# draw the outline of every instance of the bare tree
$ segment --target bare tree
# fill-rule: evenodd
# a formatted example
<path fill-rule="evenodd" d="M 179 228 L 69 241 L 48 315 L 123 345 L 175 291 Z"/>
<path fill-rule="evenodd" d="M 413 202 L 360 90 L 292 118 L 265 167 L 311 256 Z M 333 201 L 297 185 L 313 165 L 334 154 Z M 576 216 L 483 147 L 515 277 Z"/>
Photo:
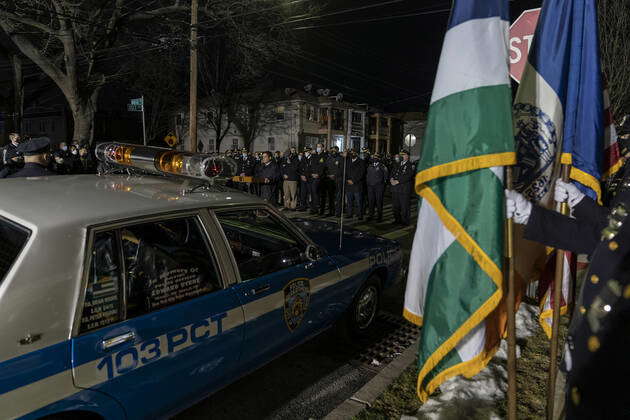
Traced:
<path fill-rule="evenodd" d="M 265 103 L 265 99 L 270 90 L 268 88 L 251 91 L 247 91 L 235 98 L 233 104 L 228 111 L 232 122 L 236 126 L 244 140 L 244 146 L 250 151 L 252 143 L 265 126 L 272 120 Z"/>
<path fill-rule="evenodd" d="M 68 104 L 74 120 L 73 141 L 92 140 L 94 119 L 99 94 L 106 83 L 120 76 L 119 62 L 134 52 L 162 48 L 161 26 L 179 27 L 181 31 L 180 40 L 187 40 L 186 32 L 189 27 L 187 17 L 190 11 L 190 5 L 178 0 L 90 0 L 0 0 L 0 28 L 26 57 L 36 64 L 61 90 Z M 232 34 L 254 49 L 258 46 L 255 34 L 246 28 L 253 27 L 271 34 L 286 32 L 286 26 L 302 0 L 295 0 L 288 3 L 284 0 L 204 0 L 199 11 L 201 29 L 212 32 L 212 38 Z M 151 25 L 151 34 L 144 30 L 149 21 Z M 256 56 L 243 54 L 251 59 Z"/>
<path fill-rule="evenodd" d="M 601 50 L 601 56 L 604 72 L 608 80 L 612 109 L 616 115 L 624 115 L 630 113 L 630 72 L 627 68 L 630 64 L 630 2 L 626 0 L 599 0 L 598 4 L 599 12 L 599 27 Z"/>
<path fill-rule="evenodd" d="M 144 96 L 147 140 L 151 141 L 166 134 L 171 125 L 168 117 L 172 115 L 178 106 L 183 104 L 184 90 L 181 80 L 185 79 L 184 71 L 185 67 L 185 57 L 181 49 L 169 49 L 157 54 L 146 55 L 137 57 L 128 63 L 128 75 L 125 80 L 125 86 Z"/>

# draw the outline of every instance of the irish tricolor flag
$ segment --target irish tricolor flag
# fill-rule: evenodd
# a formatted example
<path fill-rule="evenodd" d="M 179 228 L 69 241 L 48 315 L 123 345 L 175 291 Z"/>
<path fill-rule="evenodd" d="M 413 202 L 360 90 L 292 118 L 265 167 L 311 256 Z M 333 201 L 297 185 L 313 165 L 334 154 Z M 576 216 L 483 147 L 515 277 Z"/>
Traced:
<path fill-rule="evenodd" d="M 502 266 L 504 239 L 504 203 L 503 166 L 515 164 L 514 142 L 512 127 L 510 80 L 508 74 L 508 0 L 455 0 L 446 33 L 433 92 L 421 159 L 418 164 L 415 188 L 421 198 L 417 229 L 412 249 L 406 293 L 404 314 L 407 319 L 423 327 L 419 351 L 418 395 L 423 402 L 445 380 L 455 375 L 472 376 L 480 371 L 494 354 L 500 341 L 498 309 L 502 300 Z"/>

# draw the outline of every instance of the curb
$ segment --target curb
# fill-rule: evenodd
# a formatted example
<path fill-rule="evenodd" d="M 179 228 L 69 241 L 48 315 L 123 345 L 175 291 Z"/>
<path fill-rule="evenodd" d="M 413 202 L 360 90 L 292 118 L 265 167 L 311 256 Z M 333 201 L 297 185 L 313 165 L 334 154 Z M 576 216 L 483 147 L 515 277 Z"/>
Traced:
<path fill-rule="evenodd" d="M 413 342 L 402 354 L 392 361 L 372 379 L 360 389 L 351 397 L 342 403 L 324 417 L 324 420 L 343 420 L 351 418 L 355 416 L 367 407 L 371 407 L 371 405 L 385 390 L 394 380 L 396 380 L 409 365 L 414 362 L 416 356 L 419 339 Z"/>

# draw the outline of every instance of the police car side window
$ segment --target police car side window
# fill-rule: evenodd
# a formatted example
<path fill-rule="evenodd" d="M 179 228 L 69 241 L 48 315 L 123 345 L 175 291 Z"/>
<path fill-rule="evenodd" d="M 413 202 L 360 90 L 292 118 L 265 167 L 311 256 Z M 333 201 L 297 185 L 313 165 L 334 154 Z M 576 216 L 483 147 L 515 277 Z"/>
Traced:
<path fill-rule="evenodd" d="M 121 234 L 127 285 L 127 319 L 177 304 L 222 289 L 220 276 L 203 234 L 198 220 L 194 217 L 188 217 L 128 226 L 121 229 Z"/>
<path fill-rule="evenodd" d="M 93 239 L 91 261 L 88 276 L 88 281 L 81 320 L 80 333 L 91 331 L 121 321 L 121 276 L 119 256 L 115 232 L 98 232 Z"/>
<path fill-rule="evenodd" d="M 217 212 L 216 215 L 222 227 L 234 256 L 239 270 L 242 281 L 249 280 L 287 268 L 302 262 L 304 246 L 289 230 L 266 210 L 262 209 L 250 209 L 226 212 Z"/>

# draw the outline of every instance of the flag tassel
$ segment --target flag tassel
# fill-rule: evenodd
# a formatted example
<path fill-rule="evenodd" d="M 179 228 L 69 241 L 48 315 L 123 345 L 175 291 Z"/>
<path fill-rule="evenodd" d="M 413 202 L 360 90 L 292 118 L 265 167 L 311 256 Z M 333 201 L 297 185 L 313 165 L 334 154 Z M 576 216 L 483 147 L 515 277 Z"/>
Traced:
<path fill-rule="evenodd" d="M 506 219 L 505 239 L 505 243 L 507 275 L 507 306 L 506 310 L 507 316 L 507 339 L 508 345 L 507 360 L 508 382 L 508 396 L 508 420 L 516 420 L 517 397 L 516 368 L 516 339 L 515 306 L 515 281 L 514 252 L 514 224 L 512 219 Z M 506 187 L 511 190 L 513 187 L 513 171 L 511 166 L 506 166 Z"/>
<path fill-rule="evenodd" d="M 552 420 L 554 413 L 555 387 L 557 372 L 559 339 L 560 313 L 560 302 L 561 302 L 565 255 L 564 251 L 558 249 L 556 252 L 556 259 L 554 283 L 553 295 L 554 299 L 553 304 L 553 312 L 552 331 L 550 355 L 550 364 L 548 377 L 547 400 L 547 419 Z M 561 177 L 564 182 L 569 182 L 570 165 L 563 164 Z M 568 214 L 568 207 L 566 202 L 564 203 L 557 203 L 561 214 Z"/>

